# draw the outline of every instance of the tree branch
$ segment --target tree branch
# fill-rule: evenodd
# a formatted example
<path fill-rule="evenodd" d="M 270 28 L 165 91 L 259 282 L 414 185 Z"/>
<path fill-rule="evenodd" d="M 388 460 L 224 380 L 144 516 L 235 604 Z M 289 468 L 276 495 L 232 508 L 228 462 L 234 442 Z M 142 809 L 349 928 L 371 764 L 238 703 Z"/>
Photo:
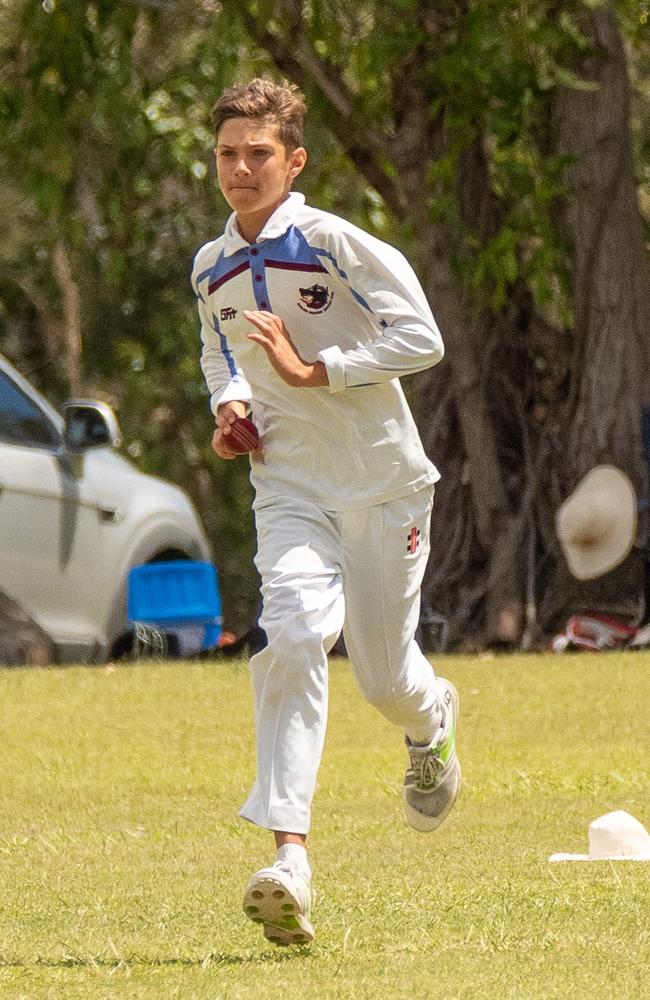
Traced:
<path fill-rule="evenodd" d="M 356 101 L 333 65 L 318 54 L 306 32 L 302 16 L 291 0 L 284 0 L 281 5 L 292 29 L 283 35 L 272 32 L 243 6 L 230 0 L 224 0 L 223 9 L 232 8 L 233 14 L 240 17 L 247 33 L 259 46 L 267 51 L 279 69 L 304 89 L 309 85 L 316 88 L 321 96 L 329 127 L 359 171 L 381 196 L 396 216 L 403 218 L 407 213 L 407 207 L 396 183 L 387 173 L 385 165 L 392 162 L 389 137 L 365 127 L 356 109 Z"/>
<path fill-rule="evenodd" d="M 81 368 L 82 343 L 81 328 L 81 302 L 79 288 L 74 278 L 68 252 L 63 242 L 59 241 L 55 246 L 52 256 L 53 271 L 61 294 L 63 315 L 63 324 L 62 322 L 64 366 L 72 394 L 76 396 L 80 395 L 82 387 Z"/>

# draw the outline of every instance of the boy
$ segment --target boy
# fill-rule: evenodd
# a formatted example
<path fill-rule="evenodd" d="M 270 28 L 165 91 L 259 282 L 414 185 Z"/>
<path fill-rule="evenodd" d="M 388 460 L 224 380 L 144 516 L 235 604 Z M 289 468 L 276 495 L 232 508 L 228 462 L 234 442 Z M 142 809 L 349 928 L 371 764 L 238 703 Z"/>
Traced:
<path fill-rule="evenodd" d="M 461 779 L 455 748 L 458 696 L 450 682 L 437 678 L 413 639 L 418 622 L 421 583 L 429 550 L 429 525 L 437 471 L 426 457 L 398 379 L 438 363 L 443 355 L 442 339 L 412 269 L 398 251 L 334 215 L 310 208 L 290 189 L 308 159 L 301 140 L 305 102 L 295 86 L 257 78 L 247 85 L 227 89 L 213 108 L 218 181 L 232 212 L 223 235 L 198 251 L 192 277 L 202 323 L 202 363 L 217 424 L 211 446 L 222 460 L 236 457 L 228 441 L 233 420 L 250 412 L 260 432 L 260 447 L 250 455 L 263 603 L 262 624 L 269 644 L 251 659 L 257 734 L 257 779 L 240 815 L 275 834 L 276 863 L 255 873 L 244 894 L 244 910 L 275 944 L 310 942 L 311 872 L 306 851 L 311 806 L 325 733 L 327 710 L 327 655 L 342 629 L 354 677 L 364 697 L 404 732 L 410 758 L 403 789 L 407 820 L 418 830 L 435 830 L 453 806 Z"/>

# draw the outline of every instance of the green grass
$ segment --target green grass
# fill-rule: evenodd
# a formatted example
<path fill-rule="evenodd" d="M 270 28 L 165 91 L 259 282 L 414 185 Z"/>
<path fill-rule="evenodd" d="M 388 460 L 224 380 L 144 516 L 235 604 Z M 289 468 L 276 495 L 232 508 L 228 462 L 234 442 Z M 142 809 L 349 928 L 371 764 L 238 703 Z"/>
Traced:
<path fill-rule="evenodd" d="M 585 851 L 590 820 L 612 809 L 624 808 L 650 828 L 650 655 L 640 653 L 440 659 L 439 671 L 455 680 L 463 700 L 459 744 L 465 784 L 457 807 L 438 834 L 421 836 L 402 824 L 400 802 L 404 754 L 400 736 L 360 699 L 345 661 L 332 664 L 330 724 L 316 802 L 310 854 L 315 873 L 317 938 L 311 948 L 274 949 L 240 913 L 242 889 L 252 871 L 272 860 L 271 836 L 235 818 L 251 782 L 254 756 L 248 671 L 244 663 L 145 664 L 108 671 L 102 668 L 0 670 L 0 999 L 5 1000 L 94 1000 L 100 998 L 211 1000 L 296 1000 L 545 998 L 650 997 L 650 865 L 640 863 L 548 864 L 554 851 Z"/>

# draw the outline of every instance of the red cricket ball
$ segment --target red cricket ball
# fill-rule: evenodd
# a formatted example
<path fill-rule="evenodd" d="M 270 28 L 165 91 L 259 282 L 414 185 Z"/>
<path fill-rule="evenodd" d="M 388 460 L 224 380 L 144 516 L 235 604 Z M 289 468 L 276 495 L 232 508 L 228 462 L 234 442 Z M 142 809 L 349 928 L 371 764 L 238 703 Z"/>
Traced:
<path fill-rule="evenodd" d="M 252 451 L 257 447 L 259 440 L 259 433 L 256 426 L 250 419 L 243 417 L 238 417 L 230 426 L 230 433 L 225 437 L 228 447 L 233 451 L 242 454 Z"/>

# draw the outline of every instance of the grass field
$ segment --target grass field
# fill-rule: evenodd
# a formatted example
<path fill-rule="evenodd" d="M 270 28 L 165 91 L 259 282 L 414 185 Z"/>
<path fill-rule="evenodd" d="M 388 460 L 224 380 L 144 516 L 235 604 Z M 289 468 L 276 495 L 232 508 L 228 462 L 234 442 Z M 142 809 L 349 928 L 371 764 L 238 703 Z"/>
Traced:
<path fill-rule="evenodd" d="M 345 660 L 332 664 L 330 725 L 315 807 L 310 857 L 315 870 L 317 939 L 310 948 L 276 949 L 240 913 L 242 889 L 252 871 L 272 860 L 269 836 L 235 817 L 251 782 L 254 757 L 248 672 L 245 663 L 166 663 L 121 667 L 0 670 L 0 999 L 94 1000 L 101 998 L 208 1000 L 317 1000 L 371 998 L 451 1000 L 618 997 L 650 998 L 650 863 L 548 864 L 554 851 L 585 851 L 590 820 L 623 807 L 650 828 L 650 655 L 641 653 L 439 659 L 438 670 L 456 682 L 463 702 L 458 744 L 465 778 L 460 801 L 446 824 L 436 835 L 418 835 L 401 821 L 400 802 L 404 755 L 401 739 L 358 696 Z"/>

